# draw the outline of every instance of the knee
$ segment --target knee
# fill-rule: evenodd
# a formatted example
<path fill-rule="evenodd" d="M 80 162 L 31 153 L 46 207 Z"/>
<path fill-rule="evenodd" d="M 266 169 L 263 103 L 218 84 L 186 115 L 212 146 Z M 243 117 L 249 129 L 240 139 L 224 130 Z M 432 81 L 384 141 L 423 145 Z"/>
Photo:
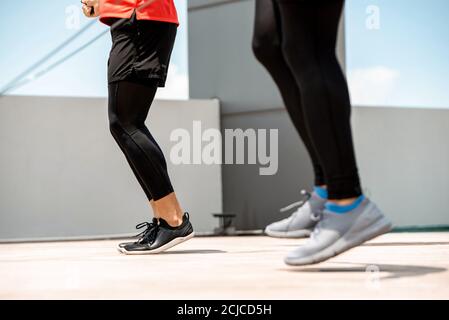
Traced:
<path fill-rule="evenodd" d="M 315 55 L 312 48 L 302 47 L 294 41 L 285 41 L 282 45 L 282 52 L 284 59 L 299 81 L 304 80 L 310 80 L 310 77 L 319 73 L 319 60 Z"/>
<path fill-rule="evenodd" d="M 142 127 L 135 123 L 131 123 L 124 121 L 117 117 L 114 116 L 109 118 L 109 126 L 110 132 L 114 138 L 120 140 L 120 141 L 128 139 L 141 129 L 141 128 Z"/>
<path fill-rule="evenodd" d="M 117 117 L 110 117 L 109 120 L 109 129 L 112 136 L 117 139 L 118 138 L 122 135 L 125 130 L 124 129 L 124 128 L 120 122 Z"/>
<path fill-rule="evenodd" d="M 282 53 L 285 60 L 290 66 L 295 68 L 301 70 L 309 64 L 313 62 L 311 57 L 307 54 L 306 50 L 300 48 L 298 44 L 292 41 L 284 41 L 282 45 Z"/>
<path fill-rule="evenodd" d="M 273 63 L 277 61 L 282 55 L 281 45 L 276 40 L 271 38 L 272 37 L 262 35 L 258 35 L 253 38 L 252 45 L 252 49 L 253 53 L 259 62 L 265 65 Z"/>

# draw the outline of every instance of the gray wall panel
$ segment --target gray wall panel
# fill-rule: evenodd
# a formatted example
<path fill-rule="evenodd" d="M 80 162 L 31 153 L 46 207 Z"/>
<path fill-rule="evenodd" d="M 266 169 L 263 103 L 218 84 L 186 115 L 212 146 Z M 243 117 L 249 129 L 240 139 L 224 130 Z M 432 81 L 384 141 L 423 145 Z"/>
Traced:
<path fill-rule="evenodd" d="M 228 5 L 224 5 L 196 11 L 189 12 L 189 61 L 190 93 L 191 97 L 219 97 L 221 101 L 222 113 L 237 112 L 251 110 L 269 109 L 282 104 L 280 96 L 266 72 L 253 57 L 251 49 L 254 5 L 253 1 L 241 1 Z"/>
<path fill-rule="evenodd" d="M 222 121 L 222 127 L 231 129 L 240 128 L 245 130 L 249 128 L 274 129 L 279 129 L 279 167 L 276 175 L 263 176 L 259 174 L 259 165 L 223 165 L 224 203 L 224 210 L 238 213 L 237 226 L 242 229 L 254 229 L 261 228 L 274 219 L 286 216 L 279 212 L 279 208 L 289 204 L 301 198 L 300 193 L 301 189 L 307 186 L 311 186 L 313 182 L 312 167 L 307 154 L 286 112 L 280 111 L 273 111 L 231 115 L 223 116 Z"/>
<path fill-rule="evenodd" d="M 150 219 L 150 209 L 146 198 L 121 152 L 109 132 L 107 117 L 107 99 L 8 96 L 0 98 L 0 240 L 15 239 L 58 238 L 126 234 L 135 232 L 135 224 Z M 210 214 L 222 210 L 221 165 L 173 165 L 169 160 L 169 152 L 173 143 L 169 139 L 172 129 L 184 128 L 192 133 L 192 121 L 201 119 L 203 128 L 219 128 L 219 101 L 193 101 L 156 101 L 152 107 L 147 123 L 165 153 L 174 187 L 184 208 L 190 211 L 196 231 L 211 231 L 218 223 Z"/>

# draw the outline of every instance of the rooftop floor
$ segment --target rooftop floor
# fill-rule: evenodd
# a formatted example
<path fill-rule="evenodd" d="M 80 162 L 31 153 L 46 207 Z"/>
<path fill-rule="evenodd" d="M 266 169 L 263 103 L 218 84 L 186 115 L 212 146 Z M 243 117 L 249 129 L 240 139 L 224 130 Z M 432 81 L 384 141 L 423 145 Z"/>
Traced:
<path fill-rule="evenodd" d="M 5 244 L 0 244 L 0 273 L 2 277 L 0 288 L 0 299 L 334 299 L 449 299 L 449 233 L 394 233 L 388 234 L 319 265 L 294 268 L 284 265 L 283 256 L 305 240 L 274 239 L 260 236 L 242 237 L 199 237 L 159 255 L 127 256 L 118 253 L 115 246 L 119 241 L 87 241 Z"/>

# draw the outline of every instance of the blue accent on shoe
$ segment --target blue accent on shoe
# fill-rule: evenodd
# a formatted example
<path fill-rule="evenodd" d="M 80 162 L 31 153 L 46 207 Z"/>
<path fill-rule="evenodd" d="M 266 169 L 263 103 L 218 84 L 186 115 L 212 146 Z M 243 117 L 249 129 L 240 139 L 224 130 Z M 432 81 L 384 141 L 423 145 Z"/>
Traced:
<path fill-rule="evenodd" d="M 313 189 L 316 194 L 320 197 L 324 199 L 327 199 L 328 197 L 328 193 L 327 189 L 317 186 L 316 185 Z"/>
<path fill-rule="evenodd" d="M 353 210 L 358 207 L 365 198 L 364 195 L 362 195 L 359 197 L 351 204 L 343 206 L 333 203 L 328 202 L 325 204 L 325 208 L 332 213 L 343 214 Z"/>

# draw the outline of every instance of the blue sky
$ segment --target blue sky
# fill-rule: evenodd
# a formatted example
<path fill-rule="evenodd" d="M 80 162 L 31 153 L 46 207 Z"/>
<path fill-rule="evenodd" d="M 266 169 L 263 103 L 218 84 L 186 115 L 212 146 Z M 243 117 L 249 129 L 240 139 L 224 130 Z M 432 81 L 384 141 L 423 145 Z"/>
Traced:
<path fill-rule="evenodd" d="M 348 78 L 350 83 L 353 104 L 360 105 L 384 105 L 393 106 L 449 108 L 449 22 L 448 18 L 449 6 L 449 0 L 348 0 L 346 7 L 346 46 Z M 370 29 L 366 27 L 366 22 L 372 12 L 366 13 L 370 6 L 378 7 L 379 17 L 379 29 Z"/>
<path fill-rule="evenodd" d="M 13 1 L 2 3 L 2 9 L 0 15 L 0 39 L 2 46 L 0 53 L 0 87 L 2 87 L 17 75 L 40 59 L 53 49 L 76 33 L 91 20 L 84 17 L 79 9 L 81 5 L 79 0 L 42 1 L 30 0 L 21 0 L 20 5 Z M 107 96 L 106 71 L 106 65 L 111 43 L 110 35 L 108 33 L 94 44 L 44 76 L 10 93 L 17 94 L 72 96 Z M 158 97 L 187 98 L 188 94 L 187 15 L 186 0 L 175 0 L 179 13 L 181 25 L 179 29 L 171 64 L 169 78 L 166 89 L 160 90 Z M 70 45 L 42 67 L 50 64 L 88 41 L 103 31 L 108 27 L 98 22 Z M 77 27 L 77 19 L 80 25 Z"/>
<path fill-rule="evenodd" d="M 449 58 L 449 23 L 447 17 L 449 10 L 449 0 L 346 0 L 346 36 L 347 70 L 353 104 L 368 106 L 372 105 L 393 106 L 449 108 Z M 2 46 L 0 53 L 0 87 L 65 40 L 77 33 L 79 29 L 67 27 L 67 22 L 73 21 L 74 13 L 79 14 L 80 29 L 91 20 L 83 17 L 78 9 L 80 5 L 78 0 L 39 1 L 33 0 L 22 0 L 19 6 L 13 1 L 3 2 L 0 17 L 0 39 Z M 90 47 L 41 78 L 11 93 L 16 94 L 78 96 L 106 96 L 106 62 L 111 43 L 109 33 Z M 181 23 L 171 65 L 167 87 L 158 93 L 158 98 L 188 98 L 187 17 L 186 0 L 175 0 L 178 8 Z M 65 50 L 59 53 L 52 61 L 63 56 L 108 28 L 98 22 Z M 369 29 L 366 25 L 373 13 L 366 10 L 373 6 L 378 9 L 379 29 Z"/>

